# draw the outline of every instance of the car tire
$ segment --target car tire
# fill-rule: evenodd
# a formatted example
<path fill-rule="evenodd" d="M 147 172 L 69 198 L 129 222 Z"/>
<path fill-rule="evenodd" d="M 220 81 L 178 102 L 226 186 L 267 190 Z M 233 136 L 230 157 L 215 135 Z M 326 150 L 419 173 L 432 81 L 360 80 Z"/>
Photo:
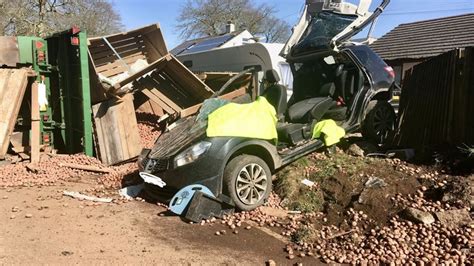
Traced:
<path fill-rule="evenodd" d="M 231 160 L 226 166 L 224 172 L 224 193 L 228 195 L 233 201 L 237 209 L 243 211 L 250 211 L 262 205 L 268 197 L 272 188 L 271 178 L 272 180 L 271 172 L 267 164 L 261 158 L 251 155 L 239 155 Z"/>
<path fill-rule="evenodd" d="M 392 136 L 395 128 L 396 119 L 396 115 L 394 110 L 392 106 L 386 101 L 373 100 L 368 104 L 366 116 L 362 126 L 362 134 L 364 138 L 379 145 L 385 145 Z"/>

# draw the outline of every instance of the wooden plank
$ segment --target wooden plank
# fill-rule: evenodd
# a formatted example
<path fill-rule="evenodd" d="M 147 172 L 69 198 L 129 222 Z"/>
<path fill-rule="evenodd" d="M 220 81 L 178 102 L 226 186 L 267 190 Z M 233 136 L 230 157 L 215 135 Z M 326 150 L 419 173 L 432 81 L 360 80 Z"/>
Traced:
<path fill-rule="evenodd" d="M 99 153 L 99 158 L 105 165 L 112 165 L 135 158 L 141 151 L 140 137 L 138 131 L 138 127 L 133 104 L 133 98 L 131 94 L 127 94 L 120 99 L 113 99 L 94 105 L 93 108 L 94 121 L 96 130 L 95 131 Z"/>
<path fill-rule="evenodd" d="M 119 41 L 130 36 L 133 36 L 144 35 L 150 32 L 157 31 L 161 31 L 158 23 L 154 24 L 152 24 L 147 26 L 131 30 L 130 31 L 113 34 L 101 37 L 96 37 L 90 38 L 88 39 L 89 43 L 93 44 L 105 37 L 112 43 L 118 41 Z"/>
<path fill-rule="evenodd" d="M 123 64 L 116 62 L 118 64 L 110 64 L 111 66 L 109 69 L 102 71 L 97 72 L 99 73 L 105 76 L 105 77 L 109 77 L 109 78 L 122 73 L 126 72 L 127 70 Z"/>
<path fill-rule="evenodd" d="M 155 36 L 159 34 L 153 34 L 154 36 L 145 35 L 143 36 L 143 40 L 145 45 L 144 47 L 144 51 L 148 54 L 150 61 L 155 61 L 164 56 L 168 53 L 166 47 L 161 47 L 161 45 L 157 44 L 152 40 L 155 40 L 161 36 L 161 32 L 159 36 Z M 164 40 L 163 43 L 164 45 Z"/>
<path fill-rule="evenodd" d="M 145 44 L 144 44 L 143 40 L 135 38 L 131 39 L 127 39 L 120 43 L 111 44 L 115 51 L 120 54 L 127 51 L 134 50 L 143 50 Z M 110 54 L 114 54 L 113 50 L 104 42 L 103 46 L 102 44 L 98 47 L 90 47 L 91 54 L 92 54 L 94 59 L 100 59 L 100 58 L 108 56 Z"/>
<path fill-rule="evenodd" d="M 178 77 L 171 77 L 167 72 L 165 68 L 162 72 L 153 71 L 150 76 L 156 84 L 154 86 L 167 97 L 173 101 L 176 104 L 182 108 L 190 107 L 201 102 L 197 100 L 184 88 L 179 87 L 175 80 Z"/>
<path fill-rule="evenodd" d="M 118 61 L 115 61 L 104 65 L 98 66 L 96 68 L 97 73 L 103 73 L 109 71 L 118 67 L 118 68 L 122 68 L 124 71 L 127 70 L 123 65 L 122 63 Z"/>
<path fill-rule="evenodd" d="M 9 83 L 9 81 L 11 77 L 11 72 L 5 69 L 6 70 L 0 71 L 0 99 L 6 99 L 5 96 L 8 92 L 9 88 L 8 89 Z"/>
<path fill-rule="evenodd" d="M 60 168 L 61 167 L 64 167 L 81 170 L 94 172 L 103 173 L 110 173 L 114 172 L 114 170 L 109 168 L 100 168 L 95 166 L 78 164 L 76 163 L 71 163 L 61 162 L 63 163 L 59 163 Z"/>
<path fill-rule="evenodd" d="M 1 76 L 3 80 L 0 80 L 0 95 L 2 95 L 2 99 L 8 99 L 8 101 L 2 100 L 0 103 L 0 159 L 3 159 L 8 149 L 10 139 L 18 114 L 28 82 L 28 71 L 25 69 L 0 69 Z M 6 75 L 2 72 L 9 73 Z"/>
<path fill-rule="evenodd" d="M 151 93 L 151 91 L 147 89 L 143 89 L 142 92 L 151 100 L 156 103 L 163 108 L 166 112 L 170 114 L 174 114 L 175 112 L 175 110 L 170 107 L 157 96 L 155 94 Z"/>
<path fill-rule="evenodd" d="M 152 88 L 154 89 L 149 90 L 163 101 L 169 106 L 178 112 L 182 110 L 182 108 L 180 107 L 167 97 L 158 90 L 156 88 Z"/>
<path fill-rule="evenodd" d="M 31 162 L 35 163 L 40 161 L 40 112 L 39 108 L 38 89 L 38 83 L 36 82 L 32 84 L 31 91 L 31 142 L 30 149 Z"/>
<path fill-rule="evenodd" d="M 211 89 L 202 81 L 198 78 L 187 68 L 178 60 L 173 56 L 171 56 L 172 58 L 167 68 L 167 72 L 171 75 L 175 77 L 181 77 L 176 80 L 181 87 L 192 93 L 194 97 L 200 101 L 202 101 L 210 97 L 213 93 Z"/>
<path fill-rule="evenodd" d="M 95 57 L 97 56 L 92 55 L 94 60 L 95 65 L 98 67 L 100 66 L 116 60 L 119 60 L 117 56 L 111 50 L 110 53 L 104 55 L 100 57 Z M 120 57 L 124 60 L 130 57 L 136 56 L 138 54 L 142 54 L 142 56 L 144 52 L 142 49 L 136 48 L 138 49 L 129 49 L 125 51 L 119 53 Z"/>
<path fill-rule="evenodd" d="M 98 66 L 96 67 L 102 69 L 101 67 L 109 65 L 110 67 L 110 64 L 116 64 L 123 65 L 122 61 L 126 63 L 129 67 L 130 66 L 140 59 L 146 59 L 145 55 L 142 54 L 142 52 L 136 52 L 127 57 L 124 57 L 121 62 L 115 55 L 114 55 L 108 58 L 104 58 L 100 63 L 100 64 L 95 65 Z"/>
<path fill-rule="evenodd" d="M 18 45 L 16 37 L 4 36 L 0 36 L 0 66 L 3 66 L 16 67 L 19 62 L 20 62 L 19 51 Z"/>
<path fill-rule="evenodd" d="M 119 90 L 122 87 L 132 82 L 142 76 L 156 69 L 161 69 L 172 58 L 168 55 L 154 62 L 143 69 L 123 80 L 118 82 L 114 85 L 115 90 Z"/>

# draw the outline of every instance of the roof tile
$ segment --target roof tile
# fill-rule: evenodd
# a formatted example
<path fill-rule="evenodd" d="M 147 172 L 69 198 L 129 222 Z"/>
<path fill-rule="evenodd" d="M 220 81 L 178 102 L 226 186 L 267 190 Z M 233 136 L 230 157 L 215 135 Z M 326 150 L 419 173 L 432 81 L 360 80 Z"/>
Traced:
<path fill-rule="evenodd" d="M 405 58 L 422 58 L 431 57 L 456 48 L 474 46 L 474 13 L 460 15 L 410 23 L 401 24 L 370 45 L 371 48 L 385 60 L 391 60 Z"/>

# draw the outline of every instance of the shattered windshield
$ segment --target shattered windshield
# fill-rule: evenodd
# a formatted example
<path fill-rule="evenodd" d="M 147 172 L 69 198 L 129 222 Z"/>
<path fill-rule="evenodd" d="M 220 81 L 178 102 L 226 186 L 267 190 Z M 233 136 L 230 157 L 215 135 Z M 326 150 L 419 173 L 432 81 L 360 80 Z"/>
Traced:
<path fill-rule="evenodd" d="M 332 38 L 341 32 L 357 18 L 357 16 L 349 15 L 345 15 L 325 11 L 327 12 L 318 13 L 318 15 L 312 18 L 305 32 L 298 43 L 294 46 L 293 51 L 293 55 L 307 52 L 313 50 L 330 49 L 329 45 Z"/>

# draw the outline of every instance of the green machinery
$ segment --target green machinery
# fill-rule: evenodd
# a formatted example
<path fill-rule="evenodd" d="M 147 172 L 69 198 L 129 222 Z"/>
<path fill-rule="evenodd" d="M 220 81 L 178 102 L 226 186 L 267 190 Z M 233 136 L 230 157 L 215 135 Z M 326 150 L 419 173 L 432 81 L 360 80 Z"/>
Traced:
<path fill-rule="evenodd" d="M 24 36 L 17 36 L 18 58 L 17 67 L 30 66 L 36 73 L 36 82 L 44 84 L 46 98 L 48 103 L 40 108 L 40 122 L 41 138 L 40 143 L 45 146 L 49 146 L 65 153 L 74 153 L 83 152 L 89 156 L 93 156 L 92 116 L 91 107 L 87 42 L 86 32 L 81 32 L 77 27 L 66 31 L 57 33 L 44 39 L 36 37 Z M 23 115 L 23 124 L 27 124 L 26 116 L 27 110 Z M 26 93 L 24 99 L 29 99 L 30 94 Z"/>

